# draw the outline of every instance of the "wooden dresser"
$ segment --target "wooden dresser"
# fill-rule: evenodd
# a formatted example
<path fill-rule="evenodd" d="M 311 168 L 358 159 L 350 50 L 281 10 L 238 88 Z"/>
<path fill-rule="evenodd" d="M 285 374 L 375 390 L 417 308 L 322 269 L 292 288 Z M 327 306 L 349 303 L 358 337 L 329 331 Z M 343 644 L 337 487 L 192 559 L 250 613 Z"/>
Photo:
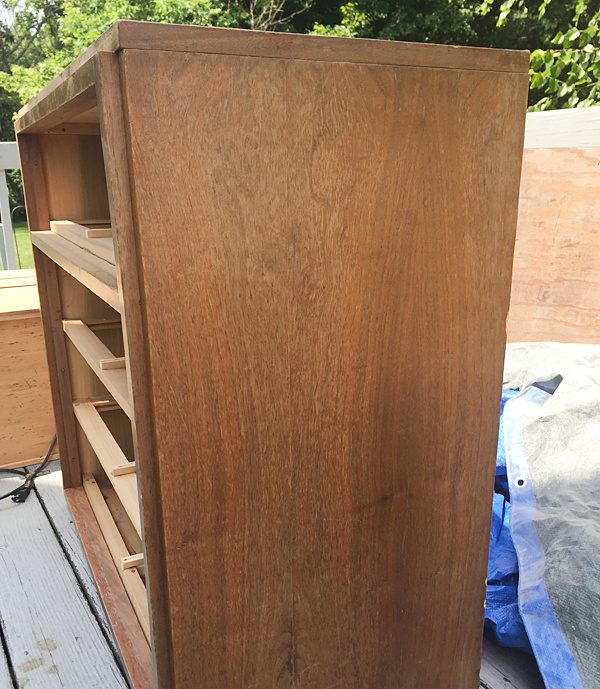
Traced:
<path fill-rule="evenodd" d="M 16 123 L 38 279 L 66 493 L 134 689 L 433 689 L 478 687 L 491 498 L 528 78 L 527 53 L 127 22 L 118 22 L 22 110 Z"/>

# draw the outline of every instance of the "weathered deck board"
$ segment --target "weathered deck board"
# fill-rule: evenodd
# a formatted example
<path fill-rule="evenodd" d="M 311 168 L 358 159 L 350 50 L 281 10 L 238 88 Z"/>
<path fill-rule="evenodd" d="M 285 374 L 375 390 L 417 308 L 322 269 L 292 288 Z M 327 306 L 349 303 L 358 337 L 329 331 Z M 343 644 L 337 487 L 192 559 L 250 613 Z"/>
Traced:
<path fill-rule="evenodd" d="M 73 569 L 75 576 L 83 588 L 87 598 L 95 613 L 99 623 L 103 628 L 114 652 L 118 653 L 107 619 L 80 540 L 76 530 L 70 510 L 64 496 L 62 478 L 59 461 L 54 461 L 49 464 L 43 475 L 39 476 L 35 482 L 38 497 L 58 539 Z M 35 467 L 29 467 L 30 472 Z"/>
<path fill-rule="evenodd" d="M 480 678 L 480 688 L 485 689 L 544 689 L 544 684 L 534 659 L 526 653 L 498 647 L 484 638 L 481 673 Z"/>
<path fill-rule="evenodd" d="M 20 689 L 95 689 L 127 689 L 127 684 L 108 644 L 36 495 L 32 493 L 26 503 L 18 504 L 6 499 L 0 503 L 0 612 L 7 644 Z M 19 477 L 4 477 L 0 478 L 0 491 L 6 492 L 20 483 Z"/>
<path fill-rule="evenodd" d="M 2 649 L 0 646 L 0 687 L 6 687 L 12 689 L 13 686 L 8 667 L 7 661 Z M 2 624 L 2 620 L 0 617 L 0 624 Z"/>

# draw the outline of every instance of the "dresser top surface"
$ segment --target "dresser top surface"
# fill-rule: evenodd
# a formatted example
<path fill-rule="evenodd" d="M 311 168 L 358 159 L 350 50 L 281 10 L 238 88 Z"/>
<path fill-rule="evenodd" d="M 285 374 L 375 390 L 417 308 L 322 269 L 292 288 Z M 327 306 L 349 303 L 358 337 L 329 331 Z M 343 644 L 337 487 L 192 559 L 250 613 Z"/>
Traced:
<path fill-rule="evenodd" d="M 118 53 L 123 50 L 150 50 L 230 55 L 325 62 L 336 62 L 459 70 L 528 73 L 530 53 L 522 51 L 365 39 L 321 36 L 168 24 L 120 20 L 115 23 L 19 111 L 19 120 L 75 77 L 78 70 L 100 52 Z"/>

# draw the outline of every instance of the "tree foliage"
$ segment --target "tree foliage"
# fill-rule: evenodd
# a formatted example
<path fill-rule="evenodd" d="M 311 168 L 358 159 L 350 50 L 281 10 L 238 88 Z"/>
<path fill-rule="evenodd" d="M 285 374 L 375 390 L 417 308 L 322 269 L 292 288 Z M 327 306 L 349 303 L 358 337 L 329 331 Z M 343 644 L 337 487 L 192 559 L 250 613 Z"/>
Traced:
<path fill-rule="evenodd" d="M 531 57 L 531 77 L 530 86 L 533 93 L 540 96 L 534 106 L 538 110 L 579 107 L 593 105 L 600 103 L 600 53 L 598 40 L 600 29 L 600 10 L 591 12 L 586 3 L 581 0 L 576 5 L 571 24 L 565 31 L 558 31 L 551 41 L 551 47 L 534 50 Z M 546 3 L 542 3 L 540 14 L 544 11 Z"/>

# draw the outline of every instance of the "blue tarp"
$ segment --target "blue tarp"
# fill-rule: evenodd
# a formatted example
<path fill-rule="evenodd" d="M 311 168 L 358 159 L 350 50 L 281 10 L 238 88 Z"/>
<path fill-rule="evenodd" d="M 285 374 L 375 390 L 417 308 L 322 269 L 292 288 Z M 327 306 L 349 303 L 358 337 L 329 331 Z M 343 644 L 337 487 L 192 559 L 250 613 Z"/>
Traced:
<path fill-rule="evenodd" d="M 488 567 L 485 631 L 487 636 L 501 645 L 516 648 L 534 655 L 547 689 L 584 689 L 575 663 L 549 599 L 545 583 L 545 555 L 533 521 L 535 497 L 528 466 L 521 426 L 521 413 L 535 414 L 536 406 L 550 396 L 536 387 L 527 387 L 524 391 L 504 390 L 502 394 L 501 418 L 496 467 L 496 475 Z"/>

